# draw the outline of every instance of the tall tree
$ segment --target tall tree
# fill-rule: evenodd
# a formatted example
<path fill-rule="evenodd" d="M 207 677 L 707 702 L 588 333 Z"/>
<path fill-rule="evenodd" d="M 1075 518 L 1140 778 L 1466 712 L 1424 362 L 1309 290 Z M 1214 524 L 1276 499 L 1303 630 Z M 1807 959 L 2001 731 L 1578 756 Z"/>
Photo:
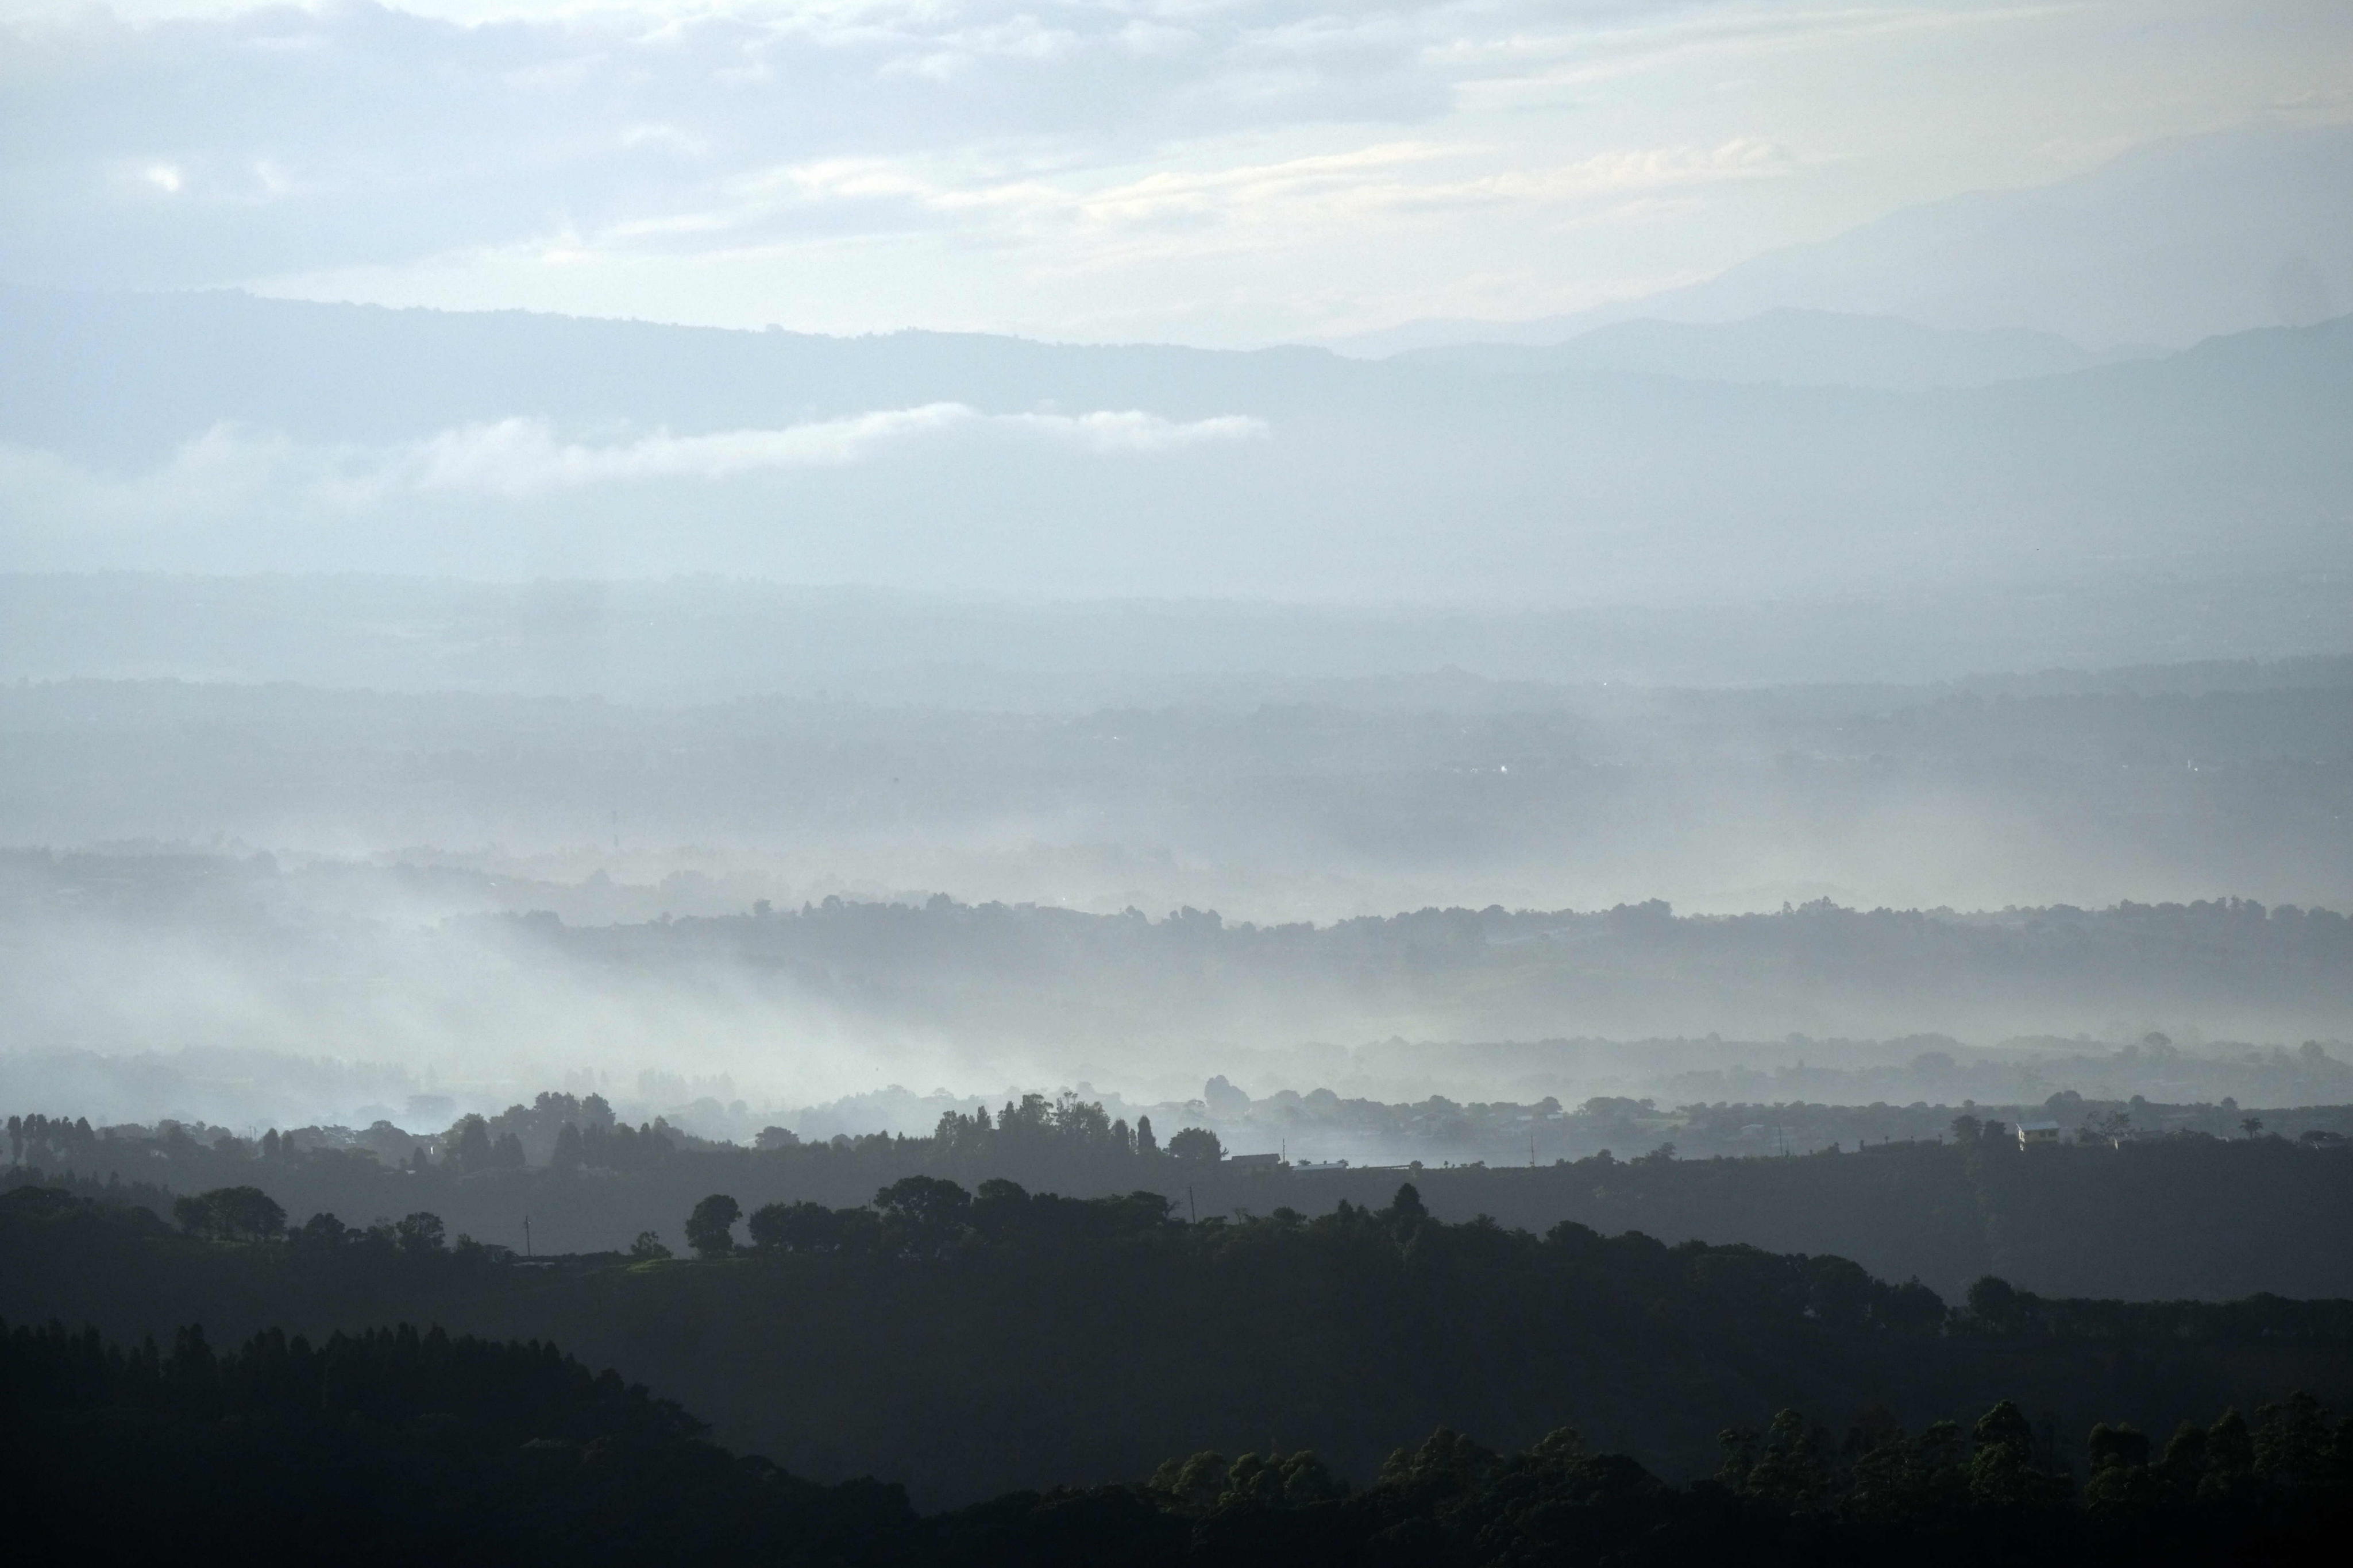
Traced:
<path fill-rule="evenodd" d="M 738 1201 L 729 1194 L 712 1194 L 698 1202 L 685 1222 L 685 1235 L 690 1247 L 702 1258 L 713 1258 L 726 1256 L 735 1249 L 731 1228 L 743 1214 Z"/>

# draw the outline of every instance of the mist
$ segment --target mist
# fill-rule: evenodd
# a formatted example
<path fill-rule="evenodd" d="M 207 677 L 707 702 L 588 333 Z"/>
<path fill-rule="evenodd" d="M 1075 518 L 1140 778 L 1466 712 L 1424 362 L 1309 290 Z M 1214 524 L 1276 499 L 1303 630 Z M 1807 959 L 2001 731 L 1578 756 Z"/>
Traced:
<path fill-rule="evenodd" d="M 1308 348 L 1243 353 L 919 334 L 859 339 L 183 295 L 5 291 L 8 574 L 0 577 L 0 834 L 11 850 L 10 1070 L 141 1123 L 425 1121 L 583 1083 L 733 1142 L 847 1104 L 883 1120 L 1031 1090 L 1180 1107 L 1222 1073 L 1261 1096 L 1670 1098 L 1830 1064 L 1822 1047 L 1643 1046 L 1653 1041 L 1948 1042 L 2217 1040 L 2226 1058 L 2348 1038 L 2341 952 L 2325 934 L 2353 879 L 2353 574 L 2341 554 L 2348 354 L 2341 321 L 2126 350 L 1820 311 L 1599 327 L 1556 347 L 1474 344 L 1362 362 Z M 2188 956 L 2084 965 L 2065 944 L 2141 928 L 2146 907 L 2251 916 L 2308 974 L 2264 987 Z M 2042 954 L 1861 961 L 1904 921 L 1964 946 L 1999 931 Z M 1617 1041 L 1500 1079 L 1472 1045 Z M 2071 1050 L 2056 1089 L 2099 1080 L 2098 1050 Z M 1352 1055 L 1415 1040 L 1421 1068 Z M 1873 1097 L 1944 1092 L 1900 1073 Z M 637 1094 L 646 1073 L 712 1091 Z"/>
<path fill-rule="evenodd" d="M 15 1542 L 213 1558 L 280 1540 L 374 1560 L 980 1568 L 1004 1563 L 2200 1563 L 2316 1556 L 2352 1527 L 2353 1222 L 2353 8 L 2306 0 L 2094 0 L 2061 6 L 929 0 L 551 6 L 530 0 L 19 0 L 0 15 L 0 1436 Z"/>

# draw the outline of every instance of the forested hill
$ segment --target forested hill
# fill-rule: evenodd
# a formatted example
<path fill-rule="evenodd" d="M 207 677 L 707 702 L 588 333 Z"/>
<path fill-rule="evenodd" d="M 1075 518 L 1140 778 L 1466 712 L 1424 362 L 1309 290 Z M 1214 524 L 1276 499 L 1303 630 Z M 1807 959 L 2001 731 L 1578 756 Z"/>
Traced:
<path fill-rule="evenodd" d="M 577 1564 L 659 1561 L 834 1561 L 913 1522 L 902 1489 L 869 1482 L 824 1489 L 709 1446 L 686 1411 L 539 1343 L 496 1343 L 406 1326 L 311 1341 L 272 1330 L 218 1350 L 198 1324 L 125 1347 L 86 1332 L 0 1325 L 0 1450 L 12 1480 L 12 1539 L 18 1552 L 98 1554 L 111 1560 L 228 1560 L 249 1555 L 257 1541 L 299 1542 L 303 1551 L 361 1564 L 411 1563 Z"/>
<path fill-rule="evenodd" d="M 1262 1016 L 1307 1030 L 1337 1019 L 1437 1016 L 1457 1025 L 1456 1037 L 1545 1038 L 1562 1020 L 1662 1012 L 1672 995 L 1691 1016 L 1783 1016 L 1792 992 L 1835 994 L 1848 1012 L 1917 1019 L 2072 1017 L 2103 1006 L 2131 1016 L 2220 1007 L 2304 1034 L 2341 1032 L 2353 966 L 2353 921 L 2335 910 L 2265 907 L 2238 900 L 2086 910 L 2064 907 L 1968 915 L 1946 910 L 1852 910 L 1823 902 L 1770 914 L 1683 918 L 1657 901 L 1596 911 L 1436 909 L 1319 925 L 1225 922 L 1213 910 L 1101 917 L 1040 906 L 962 905 L 941 896 L 922 906 L 841 901 L 732 917 L 576 929 L 540 922 L 536 937 L 579 959 L 656 969 L 727 960 L 881 1016 L 929 1021 L 954 1016 L 969 1030 L 1070 1025 L 1072 1012 L 1115 1038 L 1141 1016 L 1196 1019 L 1207 1027 Z"/>
<path fill-rule="evenodd" d="M 1318 1039 L 1552 1040 L 1565 1036 L 1770 1037 L 1780 1032 L 1890 1038 L 1933 1030 L 1981 1040 L 2105 1026 L 2116 1018 L 2181 1019 L 2221 1039 L 2343 1040 L 2353 1028 L 2353 921 L 2336 910 L 2239 900 L 1969 911 L 1846 908 L 1827 900 L 1748 915 L 1681 915 L 1658 900 L 1600 910 L 1434 908 L 1317 924 L 1229 921 L 1211 910 L 1096 914 L 1039 903 L 841 900 L 598 924 L 568 924 L 548 910 L 451 917 L 434 929 L 353 917 L 353 906 L 399 909 L 395 893 L 429 902 L 452 879 L 404 868 L 382 885 L 346 870 L 309 877 L 264 856 L 109 856 L 0 851 L 0 925 L 65 950 L 85 934 L 200 928 L 210 949 L 332 988 L 353 965 L 400 963 L 423 974 L 489 955 L 535 973 L 554 963 L 565 984 L 624 997 L 723 973 L 743 994 L 774 1009 L 820 1010 L 894 1032 L 934 1026 L 971 1043 L 1084 1045 L 1089 1055 L 1113 1055 L 1143 1039 L 1226 1037 L 1286 1047 Z M 681 903 L 705 902 L 709 879 L 681 879 Z M 13 985 L 36 1008 L 47 1000 L 29 976 Z"/>
<path fill-rule="evenodd" d="M 1006 1563 L 1476 1565 L 1540 1562 L 1630 1568 L 1718 1560 L 1813 1565 L 1888 1558 L 1924 1563 L 2158 1563 L 2302 1559 L 2325 1552 L 2353 1512 L 2353 1428 L 2306 1395 L 2180 1427 L 2160 1448 L 2131 1426 L 2095 1425 L 2083 1440 L 2081 1478 L 2062 1459 L 2057 1432 L 2004 1400 L 1967 1424 L 1943 1419 L 1913 1433 L 1877 1409 L 1847 1425 L 1845 1439 L 1790 1409 L 1767 1427 L 1728 1430 L 1715 1475 L 1678 1487 L 1559 1426 L 1521 1453 L 1501 1454 L 1446 1427 L 1391 1452 L 1369 1484 L 1353 1486 L 1310 1450 L 1172 1456 L 1142 1482 L 1012 1493 L 951 1513 L 918 1518 L 899 1487 L 863 1480 L 826 1487 L 701 1441 L 686 1413 L 540 1344 L 501 1344 L 408 1327 L 312 1343 L 272 1330 L 220 1353 L 195 1327 L 127 1350 L 91 1334 L 0 1327 L 0 1458 L 15 1484 L 10 1540 L 21 1553 L 109 1552 L 139 1559 L 248 1556 L 256 1540 L 297 1541 L 350 1562 L 585 1565 L 668 1561 L 921 1568 Z"/>
<path fill-rule="evenodd" d="M 425 1212 L 362 1230 L 315 1218 L 280 1237 L 268 1200 L 230 1192 L 186 1210 L 187 1235 L 146 1214 L 26 1189 L 0 1203 L 0 1317 L 84 1323 L 129 1338 L 197 1321 L 223 1341 L 271 1326 L 316 1336 L 409 1321 L 500 1338 L 552 1339 L 686 1403 L 721 1436 L 821 1480 L 877 1474 L 904 1480 L 923 1507 L 974 1500 L 1013 1488 L 1117 1480 L 1187 1452 L 1313 1448 L 1341 1476 L 1368 1478 L 1391 1450 L 1444 1424 L 1505 1446 L 1533 1443 L 1561 1424 L 1677 1475 L 1712 1470 L 1726 1424 L 1761 1426 L 1786 1405 L 1829 1423 L 1875 1407 L 1909 1425 L 2011 1396 L 2062 1432 L 2123 1418 L 2147 1431 L 2305 1390 L 2340 1405 L 2353 1393 L 2353 1319 L 2345 1301 L 2141 1304 L 2048 1300 L 1991 1282 L 1954 1310 L 1926 1288 L 1879 1281 L 1851 1262 L 1555 1227 L 1541 1237 L 1483 1222 L 1443 1224 L 1405 1184 L 1382 1206 L 1186 1224 L 1154 1194 L 1085 1201 L 915 1178 L 856 1209 L 767 1209 L 731 1237 L 724 1202 L 706 1207 L 699 1258 L 607 1257 L 533 1264 L 459 1238 Z"/>
<path fill-rule="evenodd" d="M 1779 1155 L 1678 1159 L 1618 1104 L 1576 1120 L 1617 1127 L 1629 1157 L 1609 1152 L 1535 1164 L 1431 1166 L 1411 1173 L 1432 1214 L 1458 1222 L 1483 1214 L 1537 1233 L 1567 1219 L 1609 1232 L 1638 1228 L 1672 1244 L 1690 1240 L 1844 1256 L 1889 1279 L 1918 1278 L 1950 1294 L 1989 1272 L 2052 1294 L 2133 1299 L 2353 1296 L 2353 1146 L 2330 1132 L 2294 1141 L 2258 1129 L 2257 1135 L 2086 1136 L 2063 1145 L 2021 1149 L 2007 1125 L 1963 1120 L 1964 1142 L 1918 1139 Z M 378 1146 L 318 1147 L 315 1137 L 199 1141 L 174 1126 L 145 1138 L 40 1116 L 18 1120 L 19 1154 L 49 1173 L 67 1173 L 167 1215 L 175 1193 L 253 1185 L 298 1218 L 326 1210 L 357 1221 L 427 1208 L 487 1243 L 569 1252 L 617 1249 L 646 1229 L 678 1242 L 680 1216 L 710 1191 L 731 1193 L 748 1208 L 784 1200 L 852 1205 L 908 1175 L 953 1179 L 971 1188 L 995 1177 L 1089 1198 L 1148 1190 L 1203 1218 L 1384 1203 L 1402 1176 L 1397 1169 L 1269 1167 L 1215 1158 L 1214 1144 L 1153 1147 L 1159 1135 L 1110 1119 L 1091 1101 L 1029 1096 L 990 1119 L 951 1111 L 930 1137 L 877 1135 L 748 1148 L 715 1145 L 662 1127 L 617 1124 L 601 1100 L 550 1093 L 491 1121 L 470 1116 L 437 1140 L 377 1129 Z M 1736 1108 L 1731 1121 L 1769 1117 L 1801 1137 L 1829 1108 Z M 1561 1117 L 1522 1126 L 1556 1139 Z"/>
<path fill-rule="evenodd" d="M 965 905 L 941 895 L 922 905 L 841 900 L 737 916 L 573 929 L 543 921 L 532 928 L 576 954 L 650 962 L 718 954 L 792 967 L 807 981 L 852 991 L 884 988 L 886 972 L 916 1002 L 934 986 L 964 988 L 995 976 L 1004 989 L 1097 970 L 1156 999 L 1185 999 L 1209 981 L 1266 985 L 1305 981 L 1440 993 L 1454 983 L 1547 987 L 1557 994 L 1602 981 L 1743 987 L 1792 968 L 1818 983 L 1940 1000 L 1950 991 L 1994 984 L 2040 991 L 2134 986 L 2155 1006 L 2210 987 L 2242 997 L 2278 991 L 2316 1000 L 2353 974 L 2353 921 L 2333 910 L 2266 907 L 2241 900 L 2084 910 L 2069 907 L 1985 912 L 1845 909 L 1827 900 L 1772 914 L 1680 917 L 1661 901 L 1587 911 L 1438 909 L 1321 924 L 1226 922 L 1213 910 L 1101 916 L 1043 906 Z"/>

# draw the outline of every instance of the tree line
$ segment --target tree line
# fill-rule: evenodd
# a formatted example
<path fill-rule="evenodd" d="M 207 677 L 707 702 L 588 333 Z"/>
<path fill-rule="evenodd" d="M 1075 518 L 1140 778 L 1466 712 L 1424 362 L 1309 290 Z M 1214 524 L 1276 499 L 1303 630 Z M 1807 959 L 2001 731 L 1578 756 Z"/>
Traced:
<path fill-rule="evenodd" d="M 1916 1277 L 1950 1297 L 1990 1273 L 2051 1296 L 2228 1300 L 2264 1292 L 2299 1297 L 2353 1296 L 2353 1145 L 2329 1138 L 2281 1140 L 2255 1112 L 2237 1116 L 2236 1136 L 2136 1137 L 2129 1111 L 2073 1106 L 2070 1143 L 2021 1150 L 2011 1124 L 1992 1114 L 1954 1117 L 1943 1138 L 1749 1157 L 1681 1158 L 1670 1145 L 1526 1166 L 1430 1167 L 1409 1173 L 1432 1213 L 1454 1221 L 1483 1214 L 1537 1234 L 1566 1218 L 1608 1233 L 1637 1228 L 1672 1242 L 1695 1237 L 1852 1258 L 1880 1277 Z M 946 1110 L 929 1137 L 880 1134 L 804 1142 L 781 1132 L 757 1148 L 712 1144 L 655 1123 L 631 1130 L 598 1097 L 545 1094 L 495 1119 L 463 1119 L 443 1136 L 440 1158 L 398 1165 L 294 1138 L 215 1141 L 98 1136 L 67 1151 L 50 1117 L 26 1149 L 59 1161 L 40 1169 L 111 1182 L 169 1221 L 179 1195 L 250 1185 L 296 1216 L 328 1211 L 364 1226 L 426 1209 L 483 1243 L 553 1254 L 628 1250 L 638 1237 L 674 1250 L 686 1247 L 680 1218 L 702 1194 L 728 1192 L 748 1215 L 776 1203 L 858 1208 L 877 1190 L 913 1174 L 955 1182 L 969 1192 L 994 1179 L 1078 1197 L 1153 1192 L 1198 1216 L 1383 1205 L 1401 1175 L 1396 1169 L 1258 1169 L 1236 1165 L 1205 1128 L 1169 1131 L 1107 1114 L 1102 1104 L 1067 1094 L 1021 1096 L 997 1110 Z M 495 1154 L 509 1137 L 527 1151 L 522 1165 Z"/>

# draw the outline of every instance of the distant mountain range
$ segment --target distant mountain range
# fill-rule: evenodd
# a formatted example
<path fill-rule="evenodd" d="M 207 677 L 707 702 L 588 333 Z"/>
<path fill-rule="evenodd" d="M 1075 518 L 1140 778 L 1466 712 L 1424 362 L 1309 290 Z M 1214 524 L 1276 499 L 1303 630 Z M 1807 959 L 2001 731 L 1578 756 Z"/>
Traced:
<path fill-rule="evenodd" d="M 1398 360 L 1521 374 L 1563 372 L 1630 373 L 1735 384 L 1906 389 L 1980 386 L 2163 356 L 2167 351 L 2139 346 L 2095 353 L 2056 335 L 2019 329 L 1976 331 L 1931 328 L 1898 319 L 1783 308 L 1730 323 L 1701 323 L 1643 319 L 1605 325 L 1557 344 L 1477 343 L 1408 351 Z"/>
<path fill-rule="evenodd" d="M 2138 147 L 2086 174 L 2039 187 L 1968 194 L 1897 212 L 1824 241 L 1769 253 L 1694 285 L 1578 313 L 1525 321 L 1427 320 L 1331 342 L 1345 353 L 1376 357 L 1421 348 L 1468 343 L 1555 344 L 1631 318 L 1725 323 L 1783 309 L 1904 319 L 1926 326 L 1973 331 L 2021 331 L 2046 333 L 2105 351 L 2142 343 L 2180 348 L 2206 337 L 2274 325 L 2307 325 L 2353 308 L 2353 125 L 2250 127 Z"/>
<path fill-rule="evenodd" d="M 370 571 L 505 578 L 718 573 L 789 582 L 1048 597 L 1202 597 L 1404 603 L 1729 605 L 2099 583 L 2353 571 L 2345 497 L 2353 494 L 2353 321 L 2236 333 L 2167 357 L 2111 362 L 2044 337 L 1788 312 L 1704 331 L 1633 322 L 1554 351 L 1410 355 L 1372 363 L 1307 348 L 1233 353 L 912 332 L 851 340 L 504 313 L 461 314 L 268 300 L 232 294 L 138 296 L 0 291 L 0 570 Z M 2222 648 L 2152 647 L 2129 658 L 2196 657 Z"/>

